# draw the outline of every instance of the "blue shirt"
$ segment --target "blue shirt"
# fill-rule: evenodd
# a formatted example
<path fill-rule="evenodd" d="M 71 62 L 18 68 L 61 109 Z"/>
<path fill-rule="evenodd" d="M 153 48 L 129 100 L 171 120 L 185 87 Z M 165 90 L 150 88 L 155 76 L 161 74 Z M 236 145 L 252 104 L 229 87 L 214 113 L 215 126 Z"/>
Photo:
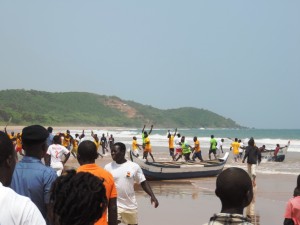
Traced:
<path fill-rule="evenodd" d="M 51 133 L 49 133 L 49 135 L 47 139 L 46 138 L 47 147 L 49 147 L 52 143 L 53 145 L 53 139 L 54 135 Z"/>
<path fill-rule="evenodd" d="M 50 190 L 53 182 L 56 180 L 57 176 L 56 172 L 51 168 L 44 165 L 39 159 L 31 157 L 24 156 L 24 158 L 17 164 L 13 174 L 12 182 L 11 183 L 11 188 L 16 192 L 21 195 L 29 197 L 35 204 L 38 208 L 42 214 L 45 219 L 47 216 L 46 204 L 50 203 L 49 202 L 50 196 Z"/>

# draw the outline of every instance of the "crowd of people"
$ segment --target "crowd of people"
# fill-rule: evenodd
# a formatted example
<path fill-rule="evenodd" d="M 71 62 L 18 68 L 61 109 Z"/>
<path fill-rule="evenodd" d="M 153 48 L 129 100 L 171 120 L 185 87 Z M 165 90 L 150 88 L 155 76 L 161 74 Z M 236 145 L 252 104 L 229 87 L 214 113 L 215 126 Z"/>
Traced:
<path fill-rule="evenodd" d="M 125 224 L 138 224 L 137 204 L 134 189 L 134 183 L 138 183 L 150 197 L 151 204 L 156 208 L 159 204 L 140 167 L 136 164 L 125 159 L 126 147 L 122 142 L 113 143 L 113 135 L 110 136 L 109 144 L 111 156 L 113 161 L 102 168 L 96 164 L 95 160 L 99 157 L 97 136 L 92 132 L 93 141 L 84 139 L 84 133 L 73 138 L 68 130 L 65 134 L 52 135 L 52 127 L 46 129 L 38 124 L 23 128 L 21 136 L 24 153 L 23 158 L 17 163 L 16 153 L 12 139 L 5 132 L 0 132 L 0 166 L 1 196 L 0 201 L 2 206 L 9 207 L 8 211 L 0 210 L 0 224 L 27 224 L 40 225 L 44 224 L 57 225 L 74 225 L 104 224 L 115 225 L 121 222 Z M 80 166 L 76 171 L 63 171 L 63 167 L 71 153 L 70 149 L 76 138 L 79 138 L 77 148 L 74 152 Z M 107 146 L 103 150 L 108 151 Z M 16 208 L 14 204 L 19 204 Z M 41 162 L 43 158 L 45 163 Z"/>
<path fill-rule="evenodd" d="M 96 224 L 101 225 L 115 225 L 121 222 L 125 224 L 138 224 L 138 211 L 134 188 L 134 184 L 138 183 L 149 196 L 152 205 L 157 208 L 159 203 L 144 175 L 139 165 L 126 159 L 126 145 L 121 142 L 114 142 L 113 134 L 106 138 L 104 133 L 100 139 L 93 131 L 91 135 L 93 141 L 85 139 L 85 132 L 78 134 L 73 138 L 68 130 L 64 133 L 52 134 L 53 130 L 50 126 L 46 129 L 38 124 L 23 128 L 22 133 L 8 135 L 6 131 L 0 133 L 0 205 L 6 209 L 0 211 L 0 224 L 19 224 L 82 225 Z M 221 212 L 213 215 L 207 225 L 228 224 L 242 224 L 251 225 L 251 215 L 254 203 L 254 193 L 256 185 L 256 165 L 260 163 L 261 152 L 265 149 L 265 145 L 258 149 L 253 138 L 249 139 L 247 147 L 242 145 L 237 138 L 230 145 L 235 161 L 247 162 L 247 172 L 241 168 L 233 167 L 224 170 L 217 176 L 215 194 L 220 199 L 222 206 Z M 193 146 L 187 144 L 185 136 L 180 135 L 175 128 L 174 133 L 168 132 L 169 152 L 172 160 L 176 161 L 182 158 L 186 161 L 203 161 L 199 139 L 195 136 Z M 293 198 L 288 201 L 283 223 L 285 225 L 300 224 L 300 176 L 299 174 Z M 138 149 L 143 151 L 143 159 L 148 160 L 148 155 L 155 161 L 152 152 L 152 148 L 149 136 L 153 129 L 153 124 L 148 132 L 142 129 L 142 144 L 137 144 L 137 138 L 133 137 L 132 148 L 138 155 Z M 222 151 L 224 139 L 217 140 L 211 135 L 208 159 L 211 160 L 211 153 L 216 160 L 218 156 Z M 71 154 L 76 158 L 80 166 L 75 170 L 64 171 L 64 166 Z M 96 164 L 96 159 L 110 152 L 113 161 L 103 167 Z M 17 154 L 23 155 L 22 161 L 17 162 Z M 246 207 L 246 216 L 242 213 Z M 101 145 L 102 155 L 98 150 Z"/>

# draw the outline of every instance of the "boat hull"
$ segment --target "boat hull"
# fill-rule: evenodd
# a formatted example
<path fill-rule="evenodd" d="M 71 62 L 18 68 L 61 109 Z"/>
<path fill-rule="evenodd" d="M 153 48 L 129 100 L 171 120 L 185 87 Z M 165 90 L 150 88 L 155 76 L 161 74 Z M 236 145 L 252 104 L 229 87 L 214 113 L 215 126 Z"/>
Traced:
<path fill-rule="evenodd" d="M 131 160 L 139 165 L 142 169 L 145 176 L 148 180 L 168 180 L 185 179 L 196 178 L 217 176 L 218 174 L 222 172 L 228 157 L 228 154 L 221 159 L 213 161 L 206 161 L 202 163 L 186 162 L 188 163 L 182 162 L 184 163 L 174 162 L 155 162 L 155 163 L 143 161 L 141 158 L 137 157 L 130 151 L 130 156 Z"/>

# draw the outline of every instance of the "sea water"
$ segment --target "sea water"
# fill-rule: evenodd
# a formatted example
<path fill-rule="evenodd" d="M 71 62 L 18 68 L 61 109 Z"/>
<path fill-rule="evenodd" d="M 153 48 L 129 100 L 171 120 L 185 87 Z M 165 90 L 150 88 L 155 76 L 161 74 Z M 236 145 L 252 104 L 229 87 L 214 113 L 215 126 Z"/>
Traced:
<path fill-rule="evenodd" d="M 223 150 L 231 153 L 229 149 L 232 142 L 235 138 L 241 139 L 245 146 L 250 138 L 253 137 L 257 146 L 260 147 L 265 144 L 266 149 L 275 149 L 276 145 L 285 146 L 290 140 L 290 145 L 284 162 L 268 162 L 260 164 L 258 171 L 264 173 L 276 174 L 280 173 L 287 174 L 294 174 L 296 175 L 300 173 L 300 129 L 200 129 L 183 129 L 183 128 L 176 131 L 182 135 L 180 136 L 185 136 L 188 143 L 193 146 L 193 137 L 197 136 L 200 143 L 202 154 L 205 160 L 207 157 L 208 151 L 210 144 L 210 136 L 214 135 L 217 140 L 224 138 L 223 146 Z M 154 156 L 157 160 L 169 160 L 171 159 L 166 149 L 168 148 L 168 140 L 167 136 L 168 130 L 170 130 L 173 135 L 175 129 L 167 129 L 153 129 L 149 137 L 151 142 Z M 142 144 L 141 132 L 141 128 L 137 129 L 133 128 L 118 128 L 114 129 L 99 129 L 94 131 L 100 139 L 103 133 L 106 137 L 111 134 L 115 137 L 115 142 L 120 141 L 127 145 L 128 150 L 131 147 L 132 137 L 136 136 L 139 144 Z M 231 166 L 245 167 L 247 165 L 240 163 L 235 163 L 230 158 L 226 164 L 226 167 Z M 91 140 L 90 130 L 85 130 L 86 137 Z M 76 133 L 81 134 L 81 130 L 71 130 L 71 136 Z M 144 129 L 148 132 L 149 128 Z"/>

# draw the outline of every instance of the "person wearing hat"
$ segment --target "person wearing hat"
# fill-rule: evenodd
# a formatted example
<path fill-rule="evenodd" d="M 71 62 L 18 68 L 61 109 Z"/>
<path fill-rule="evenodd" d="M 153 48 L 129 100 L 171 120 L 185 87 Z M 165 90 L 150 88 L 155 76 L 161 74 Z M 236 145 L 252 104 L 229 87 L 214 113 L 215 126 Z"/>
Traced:
<path fill-rule="evenodd" d="M 25 154 L 23 158 L 16 166 L 12 179 L 11 188 L 19 194 L 25 196 L 29 197 L 35 204 L 38 208 L 47 222 L 47 211 L 49 206 L 50 190 L 53 182 L 56 180 L 57 176 L 56 172 L 50 167 L 44 165 L 41 160 L 45 156 L 47 149 L 47 145 L 46 140 L 49 134 L 49 133 L 43 126 L 37 125 L 33 125 L 23 128 L 22 133 L 22 143 Z"/>
<path fill-rule="evenodd" d="M 40 212 L 34 203 L 28 198 L 20 195 L 14 192 L 9 186 L 10 185 L 13 173 L 16 163 L 16 153 L 13 147 L 13 143 L 9 138 L 4 132 L 0 131 L 0 204 L 1 208 L 0 215 L 0 224 L 14 224 L 23 225 L 27 224 L 34 225 L 46 225 L 46 223 Z"/>

